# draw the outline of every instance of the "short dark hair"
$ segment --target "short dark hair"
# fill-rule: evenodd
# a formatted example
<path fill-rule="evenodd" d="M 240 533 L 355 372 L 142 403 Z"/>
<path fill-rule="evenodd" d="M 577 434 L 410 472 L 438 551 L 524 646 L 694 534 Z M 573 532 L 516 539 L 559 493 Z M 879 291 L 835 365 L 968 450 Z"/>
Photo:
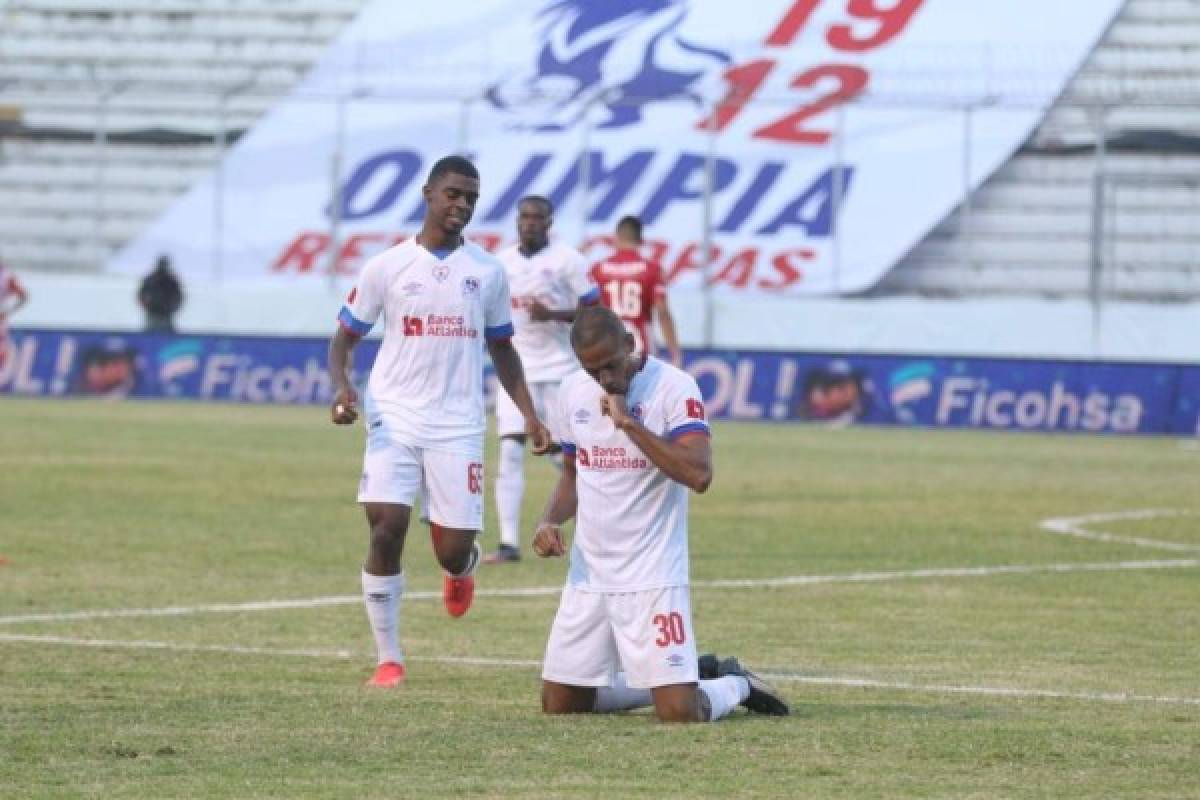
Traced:
<path fill-rule="evenodd" d="M 473 163 L 465 157 L 458 155 L 452 155 L 441 158 L 433 165 L 426 184 L 431 184 L 446 174 L 456 174 L 479 180 L 479 172 Z"/>
<path fill-rule="evenodd" d="M 627 330 L 621 319 L 610 309 L 601 305 L 590 305 L 578 310 L 570 332 L 570 339 L 573 348 L 577 350 L 589 347 L 607 339 L 618 343 Z"/>
<path fill-rule="evenodd" d="M 522 197 L 518 202 L 518 208 L 521 204 L 528 203 L 533 203 L 540 204 L 543 208 L 548 216 L 552 216 L 554 210 L 553 205 L 549 199 L 541 195 L 530 194 Z"/>
<path fill-rule="evenodd" d="M 628 231 L 631 237 L 641 242 L 642 238 L 643 226 L 642 221 L 637 216 L 631 215 L 626 215 L 619 220 L 616 228 L 617 232 Z"/>

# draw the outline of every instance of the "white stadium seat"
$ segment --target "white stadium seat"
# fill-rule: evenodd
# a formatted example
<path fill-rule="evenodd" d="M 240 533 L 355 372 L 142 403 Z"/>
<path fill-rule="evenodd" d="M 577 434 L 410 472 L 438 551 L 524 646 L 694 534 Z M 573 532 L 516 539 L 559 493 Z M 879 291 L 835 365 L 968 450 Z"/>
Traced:
<path fill-rule="evenodd" d="M 1099 113 L 1112 145 L 1128 132 L 1165 132 L 1200 138 L 1200 3 L 1193 0 L 1131 0 L 1031 139 L 1030 146 L 1002 166 L 971 196 L 969 207 L 954 212 L 908 254 L 875 291 L 879 294 L 910 293 L 944 296 L 994 294 L 1087 296 L 1092 283 L 1094 218 L 1102 223 L 1098 236 L 1102 292 L 1125 299 L 1200 299 L 1200 153 L 1138 152 L 1111 145 L 1101 160 L 1096 151 Z M 1103 186 L 1102 214 L 1094 214 L 1097 181 Z"/>
<path fill-rule="evenodd" d="M 216 149 L 212 139 L 223 122 L 226 132 L 246 129 L 295 85 L 367 0 L 13 0 L 3 4 L 4 23 L 0 30 L 0 106 L 19 107 L 26 128 L 77 131 L 74 138 L 0 138 L 0 236 L 4 260 L 20 270 L 97 271 L 108 256 L 147 225 L 196 180 L 212 170 Z M 135 144 L 109 139 L 103 149 L 104 169 L 98 169 L 94 133 L 101 123 L 110 134 L 160 128 L 207 136 L 197 144 Z M 242 89 L 225 99 L 223 117 L 218 114 L 219 97 L 233 86 Z M 98 86 L 113 87 L 101 113 Z"/>

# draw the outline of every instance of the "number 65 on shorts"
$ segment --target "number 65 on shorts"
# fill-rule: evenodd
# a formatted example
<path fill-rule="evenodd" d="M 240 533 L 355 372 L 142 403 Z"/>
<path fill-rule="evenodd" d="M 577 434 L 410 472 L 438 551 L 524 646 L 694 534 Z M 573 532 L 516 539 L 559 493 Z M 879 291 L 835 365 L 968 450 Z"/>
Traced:
<path fill-rule="evenodd" d="M 482 530 L 484 483 L 483 466 L 481 454 L 460 453 L 409 446 L 389 441 L 371 440 L 364 455 L 363 476 L 357 499 L 361 503 L 392 503 L 412 507 L 419 494 L 422 508 L 422 516 L 444 527 L 466 530 Z"/>

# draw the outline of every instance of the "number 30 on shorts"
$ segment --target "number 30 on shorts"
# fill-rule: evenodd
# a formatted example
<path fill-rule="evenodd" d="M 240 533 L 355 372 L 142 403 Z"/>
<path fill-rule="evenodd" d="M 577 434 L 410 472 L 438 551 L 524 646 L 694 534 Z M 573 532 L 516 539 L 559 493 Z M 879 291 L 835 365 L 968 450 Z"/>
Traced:
<path fill-rule="evenodd" d="M 477 495 L 482 494 L 483 488 L 483 463 L 473 463 L 468 464 L 467 473 L 467 478 L 468 490 L 470 494 Z"/>
<path fill-rule="evenodd" d="M 682 617 L 679 612 L 672 612 L 668 614 L 658 614 L 653 617 L 653 624 L 658 627 L 659 635 L 655 642 L 656 646 L 661 647 L 672 645 L 683 645 L 686 641 L 686 631 Z"/>

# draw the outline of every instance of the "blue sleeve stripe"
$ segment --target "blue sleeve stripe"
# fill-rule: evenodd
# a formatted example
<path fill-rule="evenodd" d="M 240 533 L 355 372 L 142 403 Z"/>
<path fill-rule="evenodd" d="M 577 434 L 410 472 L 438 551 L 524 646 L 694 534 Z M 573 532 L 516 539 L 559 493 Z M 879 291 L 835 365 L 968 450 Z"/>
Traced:
<path fill-rule="evenodd" d="M 573 443 L 565 441 L 559 443 L 562 450 L 564 454 L 569 455 L 574 455 L 576 452 L 576 445 Z"/>
<path fill-rule="evenodd" d="M 702 422 L 688 422 L 668 432 L 667 439 L 674 440 L 686 434 L 696 432 L 703 433 L 706 435 L 711 436 L 710 428 Z"/>
<path fill-rule="evenodd" d="M 579 297 L 579 303 L 586 305 L 594 304 L 600 300 L 600 291 L 599 287 L 592 287 L 591 289 Z"/>
<path fill-rule="evenodd" d="M 490 340 L 511 338 L 514 334 L 514 330 L 513 326 L 511 322 L 500 325 L 485 328 L 485 337 Z"/>
<path fill-rule="evenodd" d="M 338 321 L 351 332 L 361 337 L 366 335 L 372 329 L 372 324 L 361 321 L 354 317 L 349 308 L 344 306 L 341 310 L 338 316 Z"/>

